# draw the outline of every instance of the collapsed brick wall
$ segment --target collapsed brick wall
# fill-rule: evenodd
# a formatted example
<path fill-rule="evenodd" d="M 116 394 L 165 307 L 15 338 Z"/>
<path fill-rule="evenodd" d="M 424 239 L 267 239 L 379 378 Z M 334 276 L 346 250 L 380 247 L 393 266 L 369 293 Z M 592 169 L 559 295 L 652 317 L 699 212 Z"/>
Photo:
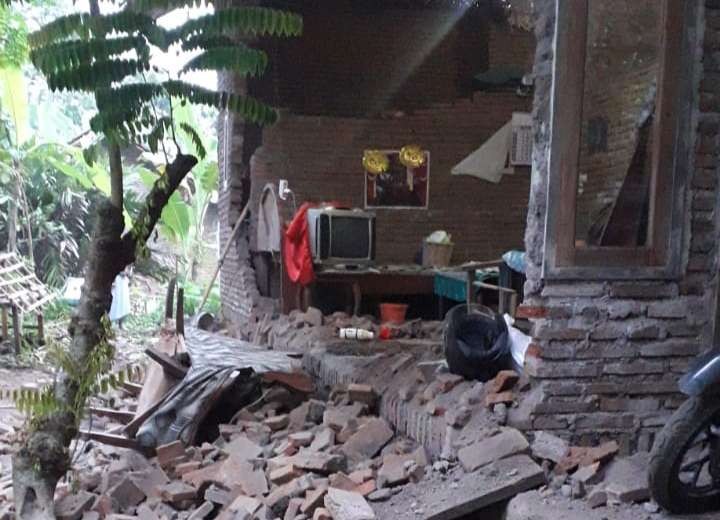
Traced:
<path fill-rule="evenodd" d="M 302 116 L 284 113 L 279 123 L 265 130 L 262 146 L 254 156 L 252 166 L 253 200 L 257 200 L 264 185 L 269 182 L 275 185 L 280 178 L 288 179 L 300 206 L 305 201 L 340 201 L 354 207 L 364 207 L 364 174 L 360 163 L 365 148 L 397 148 L 416 140 L 431 152 L 429 210 L 377 210 L 377 261 L 385 263 L 412 263 L 424 237 L 436 229 L 444 229 L 452 234 L 455 245 L 453 262 L 494 259 L 509 249 L 522 247 L 529 186 L 529 171 L 521 168 L 496 184 L 466 176 L 452 176 L 450 170 L 507 122 L 513 111 L 528 110 L 529 100 L 510 93 L 478 93 L 473 99 L 422 109 L 396 118 L 339 118 Z"/>
<path fill-rule="evenodd" d="M 534 41 L 531 33 L 495 24 L 491 19 L 471 12 L 459 21 L 452 10 L 390 9 L 362 11 L 360 4 L 334 1 L 318 11 L 308 3 L 303 38 L 276 42 L 263 42 L 272 57 L 266 83 L 257 95 L 284 108 L 280 124 L 264 133 L 265 144 L 252 158 L 251 188 L 240 178 L 246 166 L 243 155 L 247 150 L 241 123 L 221 124 L 220 164 L 224 181 L 220 203 L 220 243 L 224 245 L 250 188 L 254 209 L 264 184 L 288 177 L 299 201 L 338 199 L 362 207 L 363 177 L 360 165 L 363 150 L 369 146 L 396 147 L 417 141 L 431 149 L 430 211 L 379 211 L 378 231 L 381 262 L 412 262 L 424 235 L 443 226 L 459 240 L 455 259 L 486 258 L 522 244 L 529 178 L 527 171 L 505 177 L 499 186 L 467 177 L 450 177 L 450 168 L 471 153 L 508 120 L 513 110 L 529 110 L 530 100 L 508 92 L 480 95 L 472 102 L 472 75 L 498 64 L 530 65 Z M 274 307 L 258 293 L 252 244 L 255 234 L 254 210 L 250 223 L 232 249 L 221 271 L 221 292 L 224 316 L 246 334 L 263 311 Z M 242 93 L 242 85 L 226 74 L 220 78 Z M 505 216 L 492 216 L 500 210 Z"/>
<path fill-rule="evenodd" d="M 550 134 L 550 107 L 555 21 L 555 1 L 536 0 L 536 35 L 538 43 L 535 65 L 534 139 L 533 168 L 526 242 L 529 262 L 525 304 L 519 313 L 533 320 L 533 341 L 525 366 L 534 379 L 533 398 L 524 405 L 528 413 L 522 420 L 524 428 L 555 430 L 558 434 L 589 442 L 608 437 L 619 439 L 626 450 L 636 447 L 647 449 L 668 415 L 682 401 L 676 390 L 677 380 L 693 357 L 712 343 L 717 283 L 718 144 L 720 131 L 720 2 L 713 0 L 700 1 L 695 35 L 699 41 L 695 55 L 683 59 L 697 61 L 701 76 L 697 81 L 693 140 L 696 144 L 687 197 L 691 202 L 686 217 L 684 242 L 675 246 L 684 249 L 683 275 L 677 280 L 645 281 L 548 281 L 542 277 Z"/>

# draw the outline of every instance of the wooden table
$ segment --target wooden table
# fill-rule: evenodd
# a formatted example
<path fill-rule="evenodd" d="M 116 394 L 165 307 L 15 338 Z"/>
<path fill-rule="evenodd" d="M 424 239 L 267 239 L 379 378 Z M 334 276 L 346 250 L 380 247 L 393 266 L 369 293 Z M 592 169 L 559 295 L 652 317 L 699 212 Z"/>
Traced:
<path fill-rule="evenodd" d="M 434 280 L 435 270 L 427 269 L 393 267 L 389 268 L 348 270 L 344 269 L 324 269 L 316 272 L 316 283 L 346 285 L 351 288 L 353 296 L 353 314 L 359 315 L 363 295 L 434 295 Z M 308 304 L 313 305 L 312 295 Z"/>

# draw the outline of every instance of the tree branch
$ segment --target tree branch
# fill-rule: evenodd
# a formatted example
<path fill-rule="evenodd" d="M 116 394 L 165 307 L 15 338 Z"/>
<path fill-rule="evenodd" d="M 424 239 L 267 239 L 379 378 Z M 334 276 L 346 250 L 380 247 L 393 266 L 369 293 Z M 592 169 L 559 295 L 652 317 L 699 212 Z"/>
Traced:
<path fill-rule="evenodd" d="M 160 218 L 163 209 L 184 178 L 198 162 L 196 157 L 179 153 L 172 163 L 168 164 L 163 175 L 157 179 L 145 200 L 145 204 L 141 211 L 140 215 L 134 223 L 131 230 L 122 237 L 124 261 L 129 264 L 135 261 L 137 247 L 146 243 Z"/>

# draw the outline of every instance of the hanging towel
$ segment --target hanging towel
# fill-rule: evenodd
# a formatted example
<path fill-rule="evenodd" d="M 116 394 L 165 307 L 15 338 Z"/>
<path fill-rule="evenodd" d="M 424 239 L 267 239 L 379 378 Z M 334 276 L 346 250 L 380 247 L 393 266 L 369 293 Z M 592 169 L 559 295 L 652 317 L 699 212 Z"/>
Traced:
<path fill-rule="evenodd" d="M 290 280 L 303 286 L 307 286 L 315 280 L 312 255 L 310 246 L 307 210 L 314 206 L 308 203 L 304 203 L 299 209 L 284 234 L 284 250 L 283 254 L 286 272 Z"/>

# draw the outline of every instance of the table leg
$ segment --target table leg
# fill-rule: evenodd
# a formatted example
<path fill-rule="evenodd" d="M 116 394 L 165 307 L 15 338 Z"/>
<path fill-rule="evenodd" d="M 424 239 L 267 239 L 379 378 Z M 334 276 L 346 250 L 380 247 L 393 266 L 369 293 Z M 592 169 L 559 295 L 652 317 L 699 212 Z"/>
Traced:
<path fill-rule="evenodd" d="M 353 315 L 359 316 L 361 307 L 362 294 L 359 282 L 356 281 L 352 283 L 353 299 Z"/>
<path fill-rule="evenodd" d="M 1 326 L 2 338 L 3 340 L 7 339 L 8 335 L 8 313 L 6 307 L 2 307 L 0 310 L 1 318 Z"/>
<path fill-rule="evenodd" d="M 43 312 L 39 312 L 37 316 L 37 334 L 38 342 L 41 346 L 45 344 L 44 325 L 44 317 L 42 313 Z"/>
<path fill-rule="evenodd" d="M 511 294 L 510 299 L 510 307 L 509 312 L 512 317 L 515 317 L 516 312 L 517 308 L 518 295 L 517 292 L 515 292 Z"/>
<path fill-rule="evenodd" d="M 303 304 L 303 308 L 300 310 L 306 311 L 310 306 L 314 306 L 315 301 L 314 303 L 310 286 L 305 286 L 302 288 Z"/>
<path fill-rule="evenodd" d="M 475 276 L 473 271 L 467 271 L 466 286 L 466 302 L 469 307 L 473 302 L 473 287 Z"/>
<path fill-rule="evenodd" d="M 21 339 L 22 333 L 20 323 L 20 316 L 19 309 L 13 305 L 12 310 L 12 320 L 13 324 L 14 340 L 15 354 L 18 355 L 20 354 L 21 344 Z"/>

